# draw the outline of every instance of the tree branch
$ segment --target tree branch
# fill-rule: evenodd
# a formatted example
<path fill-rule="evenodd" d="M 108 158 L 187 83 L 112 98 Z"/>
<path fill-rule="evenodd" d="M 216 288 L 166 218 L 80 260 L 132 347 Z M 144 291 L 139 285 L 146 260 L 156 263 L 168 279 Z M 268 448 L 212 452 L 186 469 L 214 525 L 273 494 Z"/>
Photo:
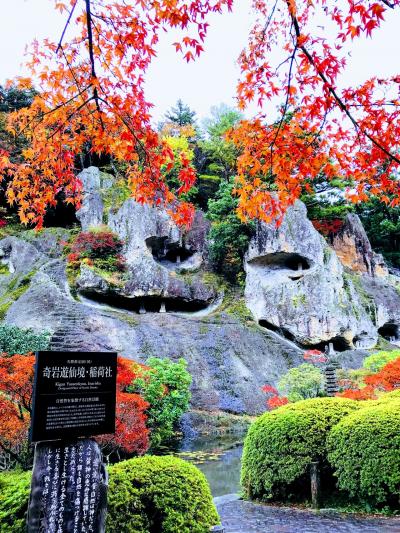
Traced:
<path fill-rule="evenodd" d="M 391 159 L 400 165 L 400 159 L 394 155 L 377 141 L 371 134 L 361 128 L 357 121 L 352 115 L 346 105 L 337 93 L 323 72 L 320 70 L 311 54 L 304 45 L 298 45 L 298 47 L 304 54 L 317 73 L 326 86 L 329 92 L 333 97 L 339 107 L 347 116 L 357 131 L 362 133 L 366 137 L 379 149 Z M 297 39 L 300 39 L 301 33 L 299 23 L 297 17 L 291 13 L 290 7 L 288 2 L 289 11 L 293 24 Z M 386 4 L 386 0 L 383 0 Z"/>
<path fill-rule="evenodd" d="M 56 55 L 62 46 L 62 42 L 64 38 L 66 31 L 71 20 L 76 6 L 78 1 L 79 0 L 75 0 L 70 12 L 66 23 L 61 36 L 56 51 Z"/>

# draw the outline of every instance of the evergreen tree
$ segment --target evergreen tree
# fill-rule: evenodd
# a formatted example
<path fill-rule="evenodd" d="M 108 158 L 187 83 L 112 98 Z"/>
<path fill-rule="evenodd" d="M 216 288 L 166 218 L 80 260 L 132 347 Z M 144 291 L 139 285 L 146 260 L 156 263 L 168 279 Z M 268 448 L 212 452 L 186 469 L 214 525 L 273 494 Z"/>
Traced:
<path fill-rule="evenodd" d="M 175 123 L 179 126 L 183 126 L 187 125 L 194 124 L 195 118 L 196 113 L 190 109 L 189 105 L 185 105 L 181 99 L 178 99 L 176 106 L 171 108 L 170 110 L 165 113 L 165 117 L 167 121 Z"/>

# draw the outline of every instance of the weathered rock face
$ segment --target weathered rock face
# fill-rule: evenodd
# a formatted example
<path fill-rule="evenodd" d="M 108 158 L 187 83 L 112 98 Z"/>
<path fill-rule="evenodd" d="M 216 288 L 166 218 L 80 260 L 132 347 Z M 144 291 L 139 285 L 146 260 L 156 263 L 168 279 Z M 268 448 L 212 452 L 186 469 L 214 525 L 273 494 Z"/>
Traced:
<path fill-rule="evenodd" d="M 102 172 L 96 167 L 90 167 L 83 170 L 78 176 L 82 183 L 83 191 L 82 207 L 76 212 L 76 215 L 81 224 L 83 231 L 87 231 L 91 227 L 100 226 L 104 221 L 104 205 L 101 192 L 108 189 L 112 186 L 113 180 L 110 176 Z"/>
<path fill-rule="evenodd" d="M 355 272 L 383 278 L 388 276 L 388 269 L 382 256 L 373 251 L 365 230 L 358 216 L 354 214 L 348 214 L 345 219 L 342 228 L 331 237 L 331 245 L 344 266 Z"/>
<path fill-rule="evenodd" d="M 316 230 L 307 218 L 305 206 L 299 201 L 288 211 L 280 227 L 260 223 L 255 236 L 252 240 L 246 258 L 246 303 L 259 323 L 269 329 L 278 332 L 302 345 L 322 347 L 331 341 L 338 351 L 353 347 L 355 343 L 367 347 L 375 346 L 377 339 L 377 329 L 363 303 L 350 277 L 344 275 L 343 268 L 335 253 Z"/>

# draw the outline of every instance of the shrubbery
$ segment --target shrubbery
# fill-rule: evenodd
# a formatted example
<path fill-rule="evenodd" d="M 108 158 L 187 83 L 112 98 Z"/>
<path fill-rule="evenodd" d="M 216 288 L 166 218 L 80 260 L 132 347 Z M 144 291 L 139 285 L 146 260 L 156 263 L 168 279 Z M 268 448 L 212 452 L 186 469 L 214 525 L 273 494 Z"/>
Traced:
<path fill-rule="evenodd" d="M 209 240 L 210 244 L 209 248 L 211 261 L 216 271 L 222 274 L 231 282 L 240 282 L 243 271 L 243 259 L 252 235 L 254 231 L 254 223 L 251 222 L 247 224 L 241 222 L 236 213 L 238 200 L 231 195 L 234 188 L 234 179 L 221 182 L 217 193 L 215 199 L 210 199 L 208 203 L 208 211 L 207 216 L 212 223 L 211 229 L 209 233 Z"/>
<path fill-rule="evenodd" d="M 71 242 L 65 243 L 64 250 L 70 268 L 79 268 L 80 264 L 83 263 L 89 266 L 108 272 L 115 272 L 124 271 L 126 266 L 123 256 L 121 254 L 123 246 L 123 241 L 115 234 L 106 228 L 101 228 L 100 230 L 96 229 L 86 232 L 82 232 L 72 238 Z"/>
<path fill-rule="evenodd" d="M 369 406 L 344 418 L 332 429 L 328 438 L 329 460 L 335 469 L 339 487 L 347 491 L 352 496 L 363 499 L 375 505 L 389 503 L 398 504 L 400 492 L 400 400 L 393 395 L 389 401 L 383 401 L 381 405 Z"/>
<path fill-rule="evenodd" d="M 29 352 L 34 352 L 40 350 L 46 350 L 49 346 L 50 338 L 50 334 L 46 332 L 42 333 L 36 333 L 31 329 L 22 329 L 18 327 L 5 324 L 0 324 L 0 352 L 7 353 L 10 355 L 19 354 L 23 354 Z"/>
<path fill-rule="evenodd" d="M 309 363 L 303 363 L 297 367 L 291 368 L 280 380 L 277 388 L 280 394 L 287 398 L 291 402 L 317 397 L 323 394 L 325 385 L 325 379 L 320 369 Z"/>
<path fill-rule="evenodd" d="M 178 458 L 168 457 L 145 456 L 141 458 L 133 459 L 113 465 L 109 470 L 110 474 L 107 527 L 108 533 L 149 533 L 155 531 L 162 533 L 206 533 L 212 525 L 219 523 L 219 519 L 213 503 L 211 493 L 205 477 L 196 467 Z"/>
<path fill-rule="evenodd" d="M 213 503 L 211 493 L 204 475 L 194 466 L 178 458 L 146 456 L 122 462 L 109 467 L 109 479 L 107 533 L 150 533 L 156 531 L 160 533 L 207 533 L 210 527 L 220 522 Z M 19 533 L 24 530 L 30 489 L 31 472 L 0 474 L 0 515 L 1 531 L 5 533 Z"/>
<path fill-rule="evenodd" d="M 0 531 L 3 533 L 20 533 L 26 530 L 26 515 L 30 491 L 31 472 L 10 472 L 0 474 Z"/>
<path fill-rule="evenodd" d="M 274 411 L 265 413 L 252 424 L 245 441 L 242 463 L 242 471 L 241 482 L 247 496 L 259 499 L 275 499 L 280 497 L 289 498 L 293 483 L 300 483 L 308 471 L 310 463 L 317 460 L 321 461 L 322 467 L 326 466 L 326 439 L 331 428 L 345 416 L 360 407 L 357 402 L 340 398 L 315 398 L 284 406 Z M 307 478 L 307 486 L 308 490 L 309 483 Z"/>

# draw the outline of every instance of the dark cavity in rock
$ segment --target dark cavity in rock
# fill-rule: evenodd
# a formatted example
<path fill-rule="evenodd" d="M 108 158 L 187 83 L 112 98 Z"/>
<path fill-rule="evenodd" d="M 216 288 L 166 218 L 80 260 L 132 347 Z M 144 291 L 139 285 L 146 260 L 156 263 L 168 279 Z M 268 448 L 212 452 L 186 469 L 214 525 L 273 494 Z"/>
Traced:
<path fill-rule="evenodd" d="M 154 236 L 146 239 L 146 245 L 151 252 L 155 260 L 161 263 L 167 262 L 172 263 L 180 263 L 190 258 L 193 254 L 193 252 L 176 242 L 169 242 L 168 237 L 160 237 Z"/>
<path fill-rule="evenodd" d="M 207 308 L 209 304 L 203 301 L 195 300 L 187 300 L 180 298 L 173 298 L 158 296 L 127 297 L 111 294 L 101 294 L 81 291 L 81 294 L 90 298 L 90 299 L 110 306 L 116 308 L 135 312 L 140 314 L 146 312 L 156 313 L 163 312 L 195 312 L 203 310 Z"/>
<path fill-rule="evenodd" d="M 264 328 L 268 330 L 276 333 L 290 341 L 295 342 L 295 338 L 293 334 L 285 328 L 283 327 L 277 326 L 271 323 L 264 319 L 260 319 L 262 320 L 259 320 L 259 325 Z"/>
<path fill-rule="evenodd" d="M 396 323 L 386 323 L 378 329 L 378 333 L 388 341 L 392 341 L 399 340 L 399 327 Z"/>
<path fill-rule="evenodd" d="M 309 260 L 299 254 L 295 253 L 278 252 L 276 253 L 268 254 L 263 256 L 257 257 L 248 262 L 252 265 L 258 266 L 274 270 L 286 270 L 297 271 L 297 272 L 310 269 L 311 265 Z"/>

